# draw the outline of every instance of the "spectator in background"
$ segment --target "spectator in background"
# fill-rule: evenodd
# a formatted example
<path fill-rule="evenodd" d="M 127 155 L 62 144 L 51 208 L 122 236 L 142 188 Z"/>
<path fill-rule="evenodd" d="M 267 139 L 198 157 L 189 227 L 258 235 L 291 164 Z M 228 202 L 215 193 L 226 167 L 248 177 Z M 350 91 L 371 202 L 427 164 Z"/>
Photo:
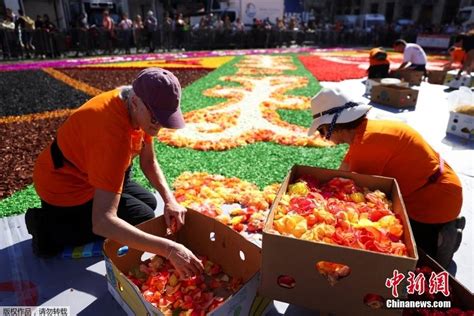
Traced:
<path fill-rule="evenodd" d="M 35 21 L 31 19 L 31 18 L 24 14 L 24 13 L 21 9 L 17 11 L 19 15 L 15 22 L 15 28 L 22 48 L 26 53 L 26 58 L 31 58 L 30 54 L 34 52 L 35 48 L 32 43 L 32 33 L 35 29 Z"/>
<path fill-rule="evenodd" d="M 238 48 L 242 48 L 243 47 L 245 26 L 244 25 L 241 21 L 239 17 L 237 17 L 233 24 L 233 32 L 235 40 L 236 43 Z"/>
<path fill-rule="evenodd" d="M 14 32 L 15 27 L 14 18 L 11 9 L 7 8 L 6 15 L 2 18 L 0 18 L 0 46 L 4 60 L 14 56 L 15 52 L 14 46 L 18 42 L 17 38 L 17 34 L 18 33 Z"/>
<path fill-rule="evenodd" d="M 233 30 L 236 32 L 243 32 L 244 30 L 244 25 L 241 21 L 239 17 L 237 17 L 233 24 Z"/>
<path fill-rule="evenodd" d="M 163 37 L 162 35 L 163 40 L 162 44 L 164 50 L 171 51 L 172 45 L 172 39 L 173 41 L 172 32 L 173 22 L 171 17 L 170 16 L 169 12 L 166 12 L 165 17 L 163 23 L 162 32 L 163 30 Z"/>
<path fill-rule="evenodd" d="M 276 45 L 277 47 L 281 47 L 283 46 L 284 38 L 284 33 L 286 29 L 286 27 L 285 23 L 283 19 L 278 17 L 276 18 L 275 29 L 275 33 Z"/>
<path fill-rule="evenodd" d="M 267 17 L 263 22 L 263 27 L 265 34 L 265 40 L 264 47 L 266 48 L 270 47 L 270 43 L 272 32 L 272 25 L 269 18 Z"/>
<path fill-rule="evenodd" d="M 138 53 L 141 47 L 144 29 L 144 26 L 143 21 L 141 15 L 137 14 L 133 22 L 133 38 L 134 42 L 137 52 Z"/>
<path fill-rule="evenodd" d="M 15 24 L 14 17 L 11 13 L 11 10 L 7 8 L 7 12 L 4 17 L 0 19 L 1 24 L 0 25 L 0 29 L 5 30 L 14 30 L 15 28 Z M 10 13 L 10 14 L 8 13 L 9 11 Z"/>
<path fill-rule="evenodd" d="M 85 12 L 81 12 L 77 20 L 78 36 L 78 43 L 76 56 L 78 56 L 81 51 L 88 55 L 90 46 L 88 38 L 88 34 L 89 26 L 87 19 L 87 15 Z"/>
<path fill-rule="evenodd" d="M 122 19 L 119 24 L 118 27 L 120 29 L 121 33 L 121 39 L 122 39 L 125 51 L 126 54 L 130 54 L 130 45 L 132 34 L 133 23 L 132 22 L 128 17 L 127 13 L 123 13 L 122 15 Z"/>
<path fill-rule="evenodd" d="M 232 23 L 229 16 L 227 15 L 225 15 L 224 20 L 224 29 L 226 32 L 230 32 L 232 29 Z"/>
<path fill-rule="evenodd" d="M 35 29 L 39 30 L 43 28 L 43 21 L 41 15 L 37 15 L 35 22 Z"/>
<path fill-rule="evenodd" d="M 154 15 L 153 11 L 149 10 L 147 14 L 147 17 L 144 24 L 146 35 L 147 43 L 149 47 L 149 53 L 153 53 L 155 49 L 155 39 L 154 41 L 156 30 L 157 32 L 157 27 L 158 23 L 156 18 Z"/>
<path fill-rule="evenodd" d="M 87 30 L 89 27 L 89 25 L 87 19 L 87 13 L 82 11 L 78 19 L 78 26 L 79 28 Z"/>
<path fill-rule="evenodd" d="M 103 16 L 102 25 L 104 29 L 106 36 L 106 48 L 108 53 L 112 55 L 113 49 L 113 43 L 115 36 L 114 27 L 114 23 L 110 15 L 108 10 L 103 11 Z"/>
<path fill-rule="evenodd" d="M 209 29 L 210 20 L 209 20 L 208 16 L 202 16 L 199 22 L 199 29 L 201 30 L 205 30 Z"/>
<path fill-rule="evenodd" d="M 176 16 L 175 24 L 176 36 L 177 44 L 177 48 L 180 49 L 184 49 L 184 36 L 185 20 L 183 19 L 183 15 L 184 14 L 180 13 Z"/>
<path fill-rule="evenodd" d="M 17 17 L 14 13 L 10 8 L 6 8 L 5 16 L 5 20 L 10 21 L 15 24 Z"/>
<path fill-rule="evenodd" d="M 412 43 L 407 43 L 404 39 L 399 39 L 394 42 L 393 47 L 396 52 L 403 53 L 403 61 L 398 69 L 403 69 L 405 68 L 413 70 L 426 72 L 427 56 L 423 49 L 420 45 Z"/>
<path fill-rule="evenodd" d="M 48 14 L 44 14 L 43 17 L 43 30 L 47 31 L 48 32 L 55 32 L 56 30 L 56 25 L 52 22 L 51 22 Z"/>

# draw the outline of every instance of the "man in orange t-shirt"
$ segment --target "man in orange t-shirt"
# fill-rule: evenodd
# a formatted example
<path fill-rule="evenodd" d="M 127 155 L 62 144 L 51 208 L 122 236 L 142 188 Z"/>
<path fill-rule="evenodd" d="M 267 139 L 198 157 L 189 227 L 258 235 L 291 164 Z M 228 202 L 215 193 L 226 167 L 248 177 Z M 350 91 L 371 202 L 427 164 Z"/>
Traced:
<path fill-rule="evenodd" d="M 348 143 L 350 147 L 340 169 L 364 174 L 385 176 L 395 178 L 399 185 L 417 244 L 444 266 L 448 266 L 454 253 L 460 244 L 465 223 L 463 218 L 457 219 L 462 206 L 462 189 L 460 181 L 454 171 L 422 137 L 419 133 L 404 123 L 393 121 L 371 120 L 365 119 L 370 106 L 353 102 L 338 90 L 323 89 L 311 101 L 314 120 L 309 132 L 310 135 L 317 131 L 323 136 L 337 144 Z M 438 240 L 443 241 L 438 246 Z"/>
<path fill-rule="evenodd" d="M 149 68 L 140 72 L 131 87 L 125 87 L 100 94 L 87 102 L 75 111 L 58 130 L 56 138 L 39 156 L 35 165 L 33 178 L 35 189 L 41 200 L 42 208 L 28 210 L 25 217 L 28 230 L 33 236 L 33 249 L 36 254 L 42 256 L 54 255 L 62 250 L 64 246 L 75 246 L 89 242 L 100 236 L 113 239 L 134 248 L 160 255 L 169 259 L 181 275 L 190 276 L 202 271 L 202 264 L 186 247 L 173 241 L 145 233 L 133 226 L 153 217 L 157 203 L 154 195 L 130 179 L 130 169 L 133 158 L 138 155 L 141 169 L 154 188 L 158 190 L 165 203 L 164 212 L 165 219 L 170 229 L 179 229 L 184 224 L 185 208 L 178 204 L 169 188 L 155 156 L 152 139 L 162 127 L 175 129 L 184 127 L 184 120 L 180 108 L 181 87 L 178 80 L 171 72 L 158 68 Z"/>
<path fill-rule="evenodd" d="M 448 63 L 446 63 L 443 67 L 444 70 L 449 70 L 457 68 L 462 68 L 465 60 L 466 58 L 466 54 L 464 50 L 460 47 L 453 46 L 448 49 L 448 50 L 450 57 L 450 59 Z"/>

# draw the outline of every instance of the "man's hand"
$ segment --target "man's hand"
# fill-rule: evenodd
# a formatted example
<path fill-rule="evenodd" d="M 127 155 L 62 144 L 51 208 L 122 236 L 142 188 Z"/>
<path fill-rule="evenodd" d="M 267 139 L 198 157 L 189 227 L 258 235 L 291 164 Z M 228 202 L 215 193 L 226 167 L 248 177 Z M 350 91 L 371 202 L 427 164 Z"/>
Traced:
<path fill-rule="evenodd" d="M 202 274 L 204 268 L 202 262 L 188 249 L 184 246 L 177 243 L 173 243 L 170 247 L 170 252 L 168 258 L 179 274 L 181 278 L 188 278 L 193 276 Z"/>
<path fill-rule="evenodd" d="M 164 211 L 165 220 L 167 225 L 171 230 L 172 233 L 174 233 L 180 229 L 184 225 L 185 221 L 185 215 L 187 211 L 185 207 L 181 206 L 179 203 L 175 202 L 169 202 L 165 204 Z"/>

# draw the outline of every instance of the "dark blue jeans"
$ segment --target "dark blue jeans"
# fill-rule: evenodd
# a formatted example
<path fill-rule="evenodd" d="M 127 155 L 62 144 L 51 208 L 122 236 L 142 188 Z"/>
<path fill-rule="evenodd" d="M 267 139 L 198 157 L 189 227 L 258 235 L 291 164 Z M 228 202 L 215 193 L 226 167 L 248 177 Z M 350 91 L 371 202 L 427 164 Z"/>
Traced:
<path fill-rule="evenodd" d="M 95 235 L 92 230 L 92 211 L 93 199 L 84 204 L 70 207 L 63 207 L 51 205 L 41 200 L 42 208 L 29 209 L 25 215 L 25 219 L 29 233 L 33 236 L 33 249 L 35 253 L 41 256 L 49 256 L 54 255 L 62 251 L 65 246 L 79 246 L 104 237 Z M 122 192 L 118 208 L 118 217 L 133 225 L 136 225 L 147 220 L 154 218 L 154 210 L 158 204 L 153 194 L 134 181 L 130 180 L 129 173 L 127 171 L 125 178 Z"/>

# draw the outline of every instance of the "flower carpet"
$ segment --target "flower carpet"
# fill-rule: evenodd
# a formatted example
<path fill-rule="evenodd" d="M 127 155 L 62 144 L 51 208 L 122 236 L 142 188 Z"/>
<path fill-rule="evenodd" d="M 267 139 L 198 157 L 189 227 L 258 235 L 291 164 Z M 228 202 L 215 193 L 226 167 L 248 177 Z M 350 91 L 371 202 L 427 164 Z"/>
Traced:
<path fill-rule="evenodd" d="M 179 202 L 227 224 L 243 234 L 259 231 L 281 182 L 292 165 L 298 164 L 337 169 L 346 152 L 347 146 L 335 146 L 316 135 L 308 138 L 306 132 L 312 120 L 309 108 L 310 98 L 323 86 L 339 85 L 355 96 L 361 96 L 365 88 L 359 81 L 346 79 L 362 78 L 368 65 L 368 50 L 317 50 L 304 48 L 276 50 L 186 52 L 175 54 L 150 54 L 7 64 L 0 65 L 0 217 L 5 233 L 0 244 L 0 264 L 6 268 L 0 276 L 0 300 L 7 305 L 69 305 L 73 314 L 95 315 L 106 314 L 123 315 L 123 311 L 110 295 L 104 285 L 105 267 L 98 257 L 77 260 L 53 259 L 46 264 L 33 255 L 22 215 L 27 208 L 40 206 L 32 184 L 32 172 L 36 156 L 50 143 L 61 123 L 79 106 L 94 95 L 130 83 L 139 71 L 146 67 L 159 66 L 174 72 L 183 86 L 182 108 L 188 125 L 182 130 L 161 130 L 154 144 L 158 160 Z M 422 83 L 417 111 L 392 113 L 376 106 L 372 111 L 375 117 L 401 119 L 420 130 L 460 174 L 466 194 L 462 213 L 472 219 L 472 177 L 464 174 L 460 162 L 469 160 L 463 146 L 454 151 L 444 138 L 446 116 L 444 87 Z M 472 268 L 469 264 L 472 254 L 470 218 L 460 250 L 455 255 L 458 279 L 472 290 Z M 316 219 L 313 227 L 332 229 L 333 218 Z M 429 56 L 429 69 L 436 69 L 446 62 L 441 56 Z M 135 162 L 134 179 L 151 188 Z M 312 229 L 310 239 L 324 238 L 320 230 Z M 400 55 L 390 54 L 393 68 L 400 62 Z M 300 311 L 287 309 L 287 315 L 301 315 Z M 285 230 L 291 221 L 282 220 Z M 281 315 L 279 309 L 269 315 Z M 430 112 L 430 121 L 423 118 Z"/>
<path fill-rule="evenodd" d="M 368 55 L 368 50 L 341 50 L 339 51 L 319 51 L 306 55 L 300 55 L 299 58 L 306 68 L 320 81 L 338 81 L 350 79 L 358 79 L 367 76 L 367 70 L 369 66 Z M 428 56 L 428 69 L 436 70 L 440 70 L 447 61 L 445 56 L 433 55 L 435 56 Z M 402 63 L 403 55 L 396 53 L 389 53 L 388 57 L 391 63 L 391 69 L 396 68 Z"/>
<path fill-rule="evenodd" d="M 134 58 L 89 63 L 78 61 L 76 67 L 71 67 L 71 62 L 60 64 L 49 63 L 57 67 L 27 68 L 23 66 L 5 68 L 0 79 L 3 98 L 0 113 L 0 126 L 2 137 L 0 168 L 0 217 L 23 213 L 27 208 L 40 205 L 32 185 L 32 172 L 36 156 L 54 138 L 56 130 L 72 111 L 93 96 L 122 85 L 130 84 L 136 74 L 143 68 L 157 66 L 171 70 L 177 75 L 183 87 L 182 107 L 187 123 L 186 128 L 178 131 L 162 130 L 155 141 L 155 147 L 160 164 L 168 180 L 175 190 L 179 190 L 180 178 L 189 177 L 199 179 L 204 173 L 208 178 L 223 177 L 231 182 L 235 181 L 251 186 L 252 190 L 236 196 L 232 201 L 245 207 L 250 206 L 249 201 L 265 200 L 258 209 L 267 209 L 272 198 L 261 199 L 267 187 L 273 187 L 284 178 L 289 168 L 294 164 L 302 164 L 333 168 L 338 166 L 346 150 L 346 146 L 334 146 L 317 136 L 308 137 L 306 133 L 311 121 L 308 101 L 320 88 L 318 82 L 302 64 L 295 53 L 290 52 L 283 54 L 251 54 L 243 56 L 185 56 L 188 58 Z M 215 195 L 224 194 L 211 184 L 197 200 L 193 196 L 191 205 L 218 209 L 228 198 L 216 202 Z M 136 168 L 135 179 L 148 187 L 142 173 Z M 183 204 L 191 204 L 190 200 L 184 197 Z"/>

